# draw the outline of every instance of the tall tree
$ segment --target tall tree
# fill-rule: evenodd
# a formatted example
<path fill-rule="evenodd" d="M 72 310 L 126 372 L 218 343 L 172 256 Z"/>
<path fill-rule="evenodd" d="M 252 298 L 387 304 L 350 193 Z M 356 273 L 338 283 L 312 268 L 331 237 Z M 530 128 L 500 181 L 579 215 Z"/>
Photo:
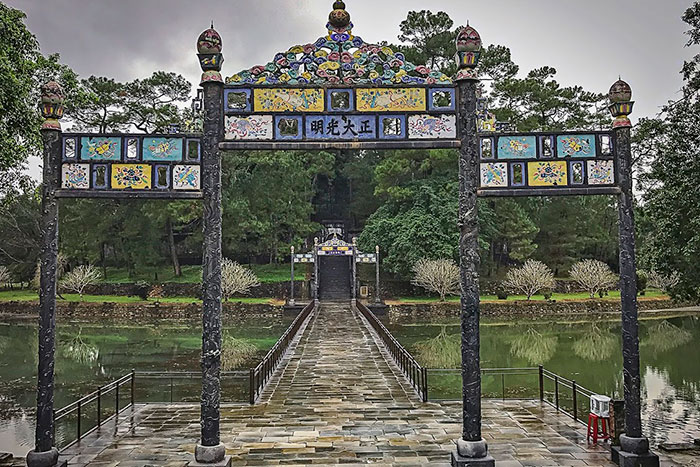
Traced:
<path fill-rule="evenodd" d="M 26 16 L 22 11 L 13 9 L 0 2 L 0 172 L 24 163 L 29 154 L 38 150 L 40 142 L 38 129 L 40 122 L 34 90 L 37 62 L 40 56 L 39 47 L 35 37 L 27 28 L 24 22 Z"/>
<path fill-rule="evenodd" d="M 681 282 L 674 292 L 679 296 L 696 300 L 700 299 L 700 263 L 696 260 L 700 254 L 700 185 L 697 178 L 700 173 L 700 124 L 697 119 L 700 109 L 700 54 L 696 54 L 693 58 L 685 63 L 682 70 L 684 81 L 682 99 L 668 104 L 662 121 L 642 126 L 637 131 L 638 139 L 652 135 L 652 147 L 648 148 L 652 161 L 649 172 L 642 176 L 643 185 L 647 190 L 644 194 L 645 205 L 643 210 L 644 226 L 648 229 L 643 249 L 646 266 L 668 274 L 677 270 L 681 275 Z M 696 2 L 683 14 L 683 19 L 690 27 L 687 46 L 696 48 L 700 43 L 700 2 Z"/>

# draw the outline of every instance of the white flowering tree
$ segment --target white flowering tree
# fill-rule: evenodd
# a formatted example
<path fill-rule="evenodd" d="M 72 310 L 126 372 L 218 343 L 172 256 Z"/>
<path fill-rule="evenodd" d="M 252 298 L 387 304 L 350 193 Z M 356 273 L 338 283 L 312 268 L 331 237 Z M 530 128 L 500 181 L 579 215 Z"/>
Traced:
<path fill-rule="evenodd" d="M 446 295 L 454 294 L 458 294 L 460 290 L 460 280 L 459 269 L 454 261 L 445 259 L 430 260 L 426 259 L 422 259 L 415 263 L 413 267 L 414 276 L 412 280 L 412 284 L 426 289 L 439 294 L 441 301 L 445 301 Z"/>
<path fill-rule="evenodd" d="M 251 289 L 260 285 L 258 278 L 251 270 L 242 266 L 238 263 L 227 258 L 224 258 L 222 264 L 222 294 L 224 300 L 228 300 L 233 296 L 237 294 L 248 294 Z"/>
<path fill-rule="evenodd" d="M 77 267 L 65 274 L 59 282 L 59 286 L 64 289 L 78 293 L 80 297 L 80 301 L 83 301 L 84 292 L 86 287 L 97 284 L 102 277 L 99 269 L 92 265 L 83 265 Z"/>
<path fill-rule="evenodd" d="M 590 298 L 594 298 L 596 294 L 603 293 L 608 291 L 615 287 L 619 280 L 607 264 L 598 260 L 586 259 L 576 263 L 571 267 L 570 276 L 579 286 L 589 293 Z"/>
<path fill-rule="evenodd" d="M 0 266 L 0 286 L 2 286 L 10 283 L 11 281 L 11 275 L 7 267 L 3 266 Z"/>
<path fill-rule="evenodd" d="M 523 266 L 509 270 L 504 281 L 504 285 L 513 292 L 524 294 L 529 301 L 532 296 L 541 291 L 546 290 L 553 290 L 556 284 L 553 272 L 542 262 L 534 260 L 527 260 Z"/>
<path fill-rule="evenodd" d="M 661 290 L 667 293 L 676 286 L 677 286 L 680 281 L 680 274 L 676 271 L 675 271 L 668 275 L 663 274 L 653 270 L 648 274 L 649 281 L 649 285 L 654 288 Z"/>

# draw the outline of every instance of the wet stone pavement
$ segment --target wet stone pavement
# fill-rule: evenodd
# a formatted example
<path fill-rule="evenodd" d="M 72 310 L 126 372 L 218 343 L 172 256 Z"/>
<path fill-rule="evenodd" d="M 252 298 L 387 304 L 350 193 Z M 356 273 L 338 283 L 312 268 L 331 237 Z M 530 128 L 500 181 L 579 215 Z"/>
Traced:
<path fill-rule="evenodd" d="M 235 465 L 326 465 L 352 463 L 383 465 L 449 465 L 450 455 L 461 432 L 461 406 L 460 402 L 422 403 L 384 351 L 378 338 L 360 315 L 345 304 L 324 303 L 317 314 L 310 318 L 293 348 L 262 396 L 259 405 L 223 405 L 221 412 L 221 438 Z M 62 453 L 71 466 L 184 466 L 193 459 L 194 447 L 199 437 L 199 406 L 188 404 L 139 404 L 121 414 L 118 423 L 111 422 Z M 483 404 L 483 434 L 499 467 L 556 465 L 567 466 L 612 466 L 606 446 L 587 446 L 584 427 L 537 401 L 485 400 Z M 679 465 L 664 459 L 661 465 Z"/>

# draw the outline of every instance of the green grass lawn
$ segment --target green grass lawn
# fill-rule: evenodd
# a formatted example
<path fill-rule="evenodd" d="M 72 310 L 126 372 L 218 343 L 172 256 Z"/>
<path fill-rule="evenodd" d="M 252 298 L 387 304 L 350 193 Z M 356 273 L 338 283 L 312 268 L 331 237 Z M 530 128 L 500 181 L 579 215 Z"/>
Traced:
<path fill-rule="evenodd" d="M 574 292 L 572 293 L 554 293 L 551 298 L 558 301 L 567 300 L 584 300 L 589 299 L 589 294 L 584 292 Z M 439 301 L 439 297 L 420 296 L 422 297 L 399 297 L 396 302 L 409 304 L 412 303 L 430 303 Z M 642 300 L 644 297 L 651 298 L 669 298 L 662 291 L 647 289 L 645 295 L 640 297 Z M 612 291 L 603 299 L 616 300 L 620 299 L 620 291 Z M 509 295 L 506 301 L 528 300 L 525 295 Z M 485 295 L 480 297 L 481 301 L 501 301 L 494 295 Z M 544 295 L 534 295 L 530 300 L 537 301 L 541 301 L 545 300 Z M 458 296 L 448 296 L 445 301 L 452 302 L 460 301 Z M 389 302 L 393 302 L 391 299 Z"/>
<path fill-rule="evenodd" d="M 101 303 L 105 302 L 116 303 L 153 303 L 157 300 L 151 299 L 144 301 L 135 296 L 119 296 L 97 295 L 84 295 L 84 302 Z M 0 302 L 5 301 L 38 301 L 38 293 L 30 290 L 21 290 L 17 291 L 0 291 Z M 234 303 L 239 302 L 243 303 L 260 304 L 270 303 L 275 300 L 271 298 L 254 298 L 247 297 L 231 299 L 228 303 Z M 193 297 L 173 297 L 171 298 L 162 298 L 157 301 L 163 303 L 201 303 L 201 300 Z M 75 302 L 80 301 L 79 294 L 62 294 L 66 301 Z M 62 301 L 59 297 L 57 301 Z"/>
<path fill-rule="evenodd" d="M 202 275 L 202 270 L 200 265 L 194 265 L 190 266 L 182 266 L 182 276 L 176 277 L 171 266 L 140 268 L 135 277 L 129 277 L 128 270 L 121 268 L 107 268 L 107 277 L 102 281 L 105 283 L 131 283 L 139 281 L 144 281 L 150 283 L 201 283 Z M 289 281 L 290 277 L 290 264 L 280 264 L 258 265 L 253 265 L 243 265 L 253 270 L 261 282 L 282 282 Z M 303 269 L 297 268 L 298 271 L 303 278 Z"/>

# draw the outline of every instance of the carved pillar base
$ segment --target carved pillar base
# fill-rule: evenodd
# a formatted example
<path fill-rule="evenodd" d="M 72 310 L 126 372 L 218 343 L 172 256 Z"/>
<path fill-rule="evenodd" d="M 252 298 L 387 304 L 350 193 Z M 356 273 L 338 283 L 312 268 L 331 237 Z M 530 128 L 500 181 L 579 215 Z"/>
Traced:
<path fill-rule="evenodd" d="M 59 451 L 55 447 L 48 451 L 39 452 L 32 450 L 26 454 L 26 462 L 28 467 L 67 467 L 67 460 L 59 460 Z"/>
<path fill-rule="evenodd" d="M 188 464 L 188 466 L 195 467 L 231 467 L 231 456 L 226 456 L 226 447 L 221 443 L 215 446 L 205 446 L 198 444 L 195 449 L 195 461 Z"/>
<path fill-rule="evenodd" d="M 460 438 L 457 442 L 457 448 L 455 452 L 452 452 L 451 459 L 451 465 L 454 467 L 495 467 L 495 461 L 493 457 L 488 454 L 488 450 L 487 443 L 482 439 L 479 441 L 465 441 Z"/>
<path fill-rule="evenodd" d="M 624 434 L 620 435 L 620 446 L 613 446 L 611 449 L 611 459 L 617 464 L 622 467 L 659 467 L 659 460 L 658 456 L 649 450 L 649 442 L 647 438 L 637 438 L 629 437 Z"/>
<path fill-rule="evenodd" d="M 619 446 L 613 446 L 611 449 L 611 460 L 621 467 L 659 467 L 659 459 L 657 455 L 650 451 L 645 454 L 635 454 L 624 451 L 623 452 Z"/>

